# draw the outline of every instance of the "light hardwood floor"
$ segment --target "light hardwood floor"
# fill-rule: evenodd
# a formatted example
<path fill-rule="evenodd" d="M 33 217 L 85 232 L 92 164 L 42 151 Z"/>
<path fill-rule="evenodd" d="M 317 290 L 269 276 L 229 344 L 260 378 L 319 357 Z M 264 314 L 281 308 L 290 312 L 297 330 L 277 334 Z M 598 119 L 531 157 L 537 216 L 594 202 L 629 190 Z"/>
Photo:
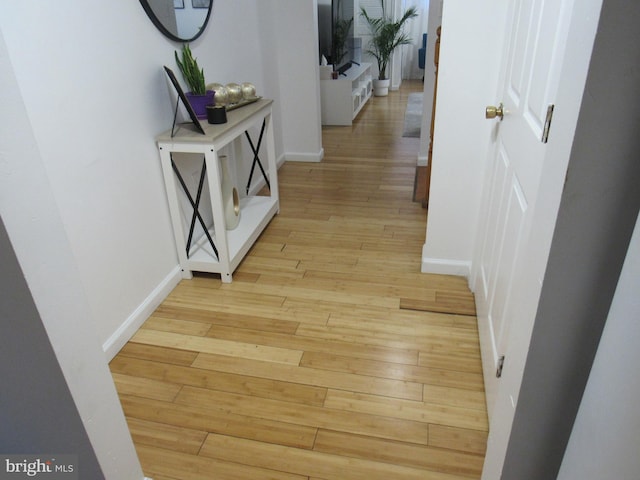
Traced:
<path fill-rule="evenodd" d="M 460 480 L 480 477 L 488 428 L 473 298 L 463 278 L 419 274 L 427 213 L 412 197 L 418 139 L 401 137 L 407 94 L 422 89 L 421 82 L 404 82 L 402 89 L 386 98 L 373 98 L 352 127 L 332 127 L 323 129 L 325 157 L 322 163 L 286 163 L 280 170 L 281 209 L 237 271 L 232 284 L 222 284 L 217 277 L 204 275 L 182 281 L 110 364 L 111 369 L 145 474 L 157 480 L 252 479 L 366 480 L 383 479 Z"/>

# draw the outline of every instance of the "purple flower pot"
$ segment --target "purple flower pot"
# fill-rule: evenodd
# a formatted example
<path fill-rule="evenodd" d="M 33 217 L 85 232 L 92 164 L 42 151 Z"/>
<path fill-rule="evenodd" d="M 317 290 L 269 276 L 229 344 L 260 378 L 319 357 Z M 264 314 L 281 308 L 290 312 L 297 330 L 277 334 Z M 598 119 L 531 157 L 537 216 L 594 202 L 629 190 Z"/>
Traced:
<path fill-rule="evenodd" d="M 214 105 L 214 98 L 215 92 L 211 90 L 207 90 L 206 95 L 197 95 L 190 92 L 186 92 L 186 96 L 191 106 L 196 114 L 198 118 L 207 118 L 207 112 L 206 107 L 209 105 Z"/>

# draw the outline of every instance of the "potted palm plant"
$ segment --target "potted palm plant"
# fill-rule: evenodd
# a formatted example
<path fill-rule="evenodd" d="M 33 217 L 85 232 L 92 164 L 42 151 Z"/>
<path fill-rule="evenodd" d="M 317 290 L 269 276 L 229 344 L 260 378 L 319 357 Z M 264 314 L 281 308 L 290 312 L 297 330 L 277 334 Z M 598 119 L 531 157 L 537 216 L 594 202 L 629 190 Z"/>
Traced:
<path fill-rule="evenodd" d="M 361 15 L 365 20 L 372 36 L 367 52 L 375 58 L 377 62 L 379 74 L 377 80 L 374 80 L 374 95 L 381 96 L 387 95 L 390 81 L 387 75 L 387 68 L 392 54 L 398 46 L 412 43 L 409 37 L 404 31 L 404 27 L 407 21 L 417 16 L 417 9 L 413 7 L 408 8 L 398 20 L 394 21 L 391 17 L 386 14 L 383 0 L 380 0 L 382 8 L 382 17 L 371 17 L 367 12 L 365 8 L 361 6 Z"/>
<path fill-rule="evenodd" d="M 206 117 L 206 106 L 214 104 L 214 92 L 206 89 L 205 80 L 203 69 L 199 67 L 197 59 L 193 57 L 189 44 L 184 44 L 182 51 L 182 61 L 178 55 L 178 51 L 174 52 L 176 61 L 184 79 L 190 90 L 185 94 L 197 116 L 202 118 Z"/>

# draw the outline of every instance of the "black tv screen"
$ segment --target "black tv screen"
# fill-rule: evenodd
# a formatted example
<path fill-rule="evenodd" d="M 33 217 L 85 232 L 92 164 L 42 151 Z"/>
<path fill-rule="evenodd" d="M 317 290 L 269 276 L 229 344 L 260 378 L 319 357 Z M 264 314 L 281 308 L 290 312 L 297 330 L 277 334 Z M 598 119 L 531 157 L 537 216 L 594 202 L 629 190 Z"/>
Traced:
<path fill-rule="evenodd" d="M 352 56 L 349 46 L 352 41 L 354 34 L 354 23 L 355 19 L 354 0 L 318 0 L 318 16 L 319 48 L 320 58 L 323 56 L 327 59 L 328 63 L 334 65 L 334 70 L 343 72 L 351 66 Z"/>
<path fill-rule="evenodd" d="M 332 0 L 332 58 L 334 70 L 342 72 L 350 67 L 352 59 L 349 48 L 349 44 L 352 40 L 354 35 L 354 14 L 354 0 Z"/>

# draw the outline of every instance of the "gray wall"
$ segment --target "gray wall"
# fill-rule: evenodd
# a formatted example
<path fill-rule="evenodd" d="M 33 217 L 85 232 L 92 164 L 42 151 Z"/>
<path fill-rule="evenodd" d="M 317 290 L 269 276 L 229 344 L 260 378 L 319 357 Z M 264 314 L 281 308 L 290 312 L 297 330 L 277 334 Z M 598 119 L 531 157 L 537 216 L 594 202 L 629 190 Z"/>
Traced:
<path fill-rule="evenodd" d="M 104 478 L 72 398 L 17 260 L 3 223 L 0 218 L 0 311 L 2 330 L 0 336 L 0 381 L 2 385 L 0 392 L 0 454 L 68 454 L 79 455 L 79 478 L 100 480 Z"/>
<path fill-rule="evenodd" d="M 556 479 L 608 314 L 640 207 L 640 134 L 640 28 L 640 3 L 623 0 L 605 0 L 601 16 L 564 190 L 525 370 L 502 477 L 506 480 L 534 479 L 539 480 Z"/>

